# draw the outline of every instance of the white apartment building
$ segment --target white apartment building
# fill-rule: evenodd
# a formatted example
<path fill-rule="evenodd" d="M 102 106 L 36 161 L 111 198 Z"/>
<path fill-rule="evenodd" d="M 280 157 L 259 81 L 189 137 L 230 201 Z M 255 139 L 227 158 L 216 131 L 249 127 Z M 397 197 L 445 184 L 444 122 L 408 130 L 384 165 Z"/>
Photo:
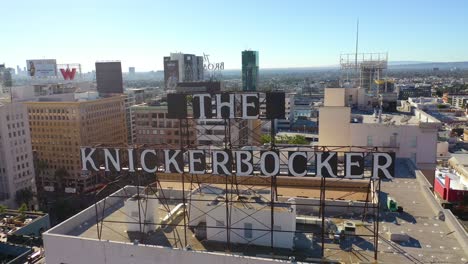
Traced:
<path fill-rule="evenodd" d="M 30 189 L 34 194 L 36 191 L 34 165 L 33 162 L 33 156 L 31 144 L 30 130 L 28 120 L 28 115 L 26 106 L 20 103 L 0 103 L 0 203 L 11 207 L 15 207 L 15 196 L 17 191 L 23 189 Z"/>
<path fill-rule="evenodd" d="M 466 106 L 468 100 L 468 96 L 453 96 L 452 99 L 452 106 L 458 108 L 462 108 Z"/>
<path fill-rule="evenodd" d="M 441 122 L 423 111 L 416 109 L 414 115 L 392 114 L 376 114 L 352 113 L 346 99 L 347 92 L 345 88 L 327 88 L 325 91 L 325 101 L 324 106 L 319 109 L 319 146 L 351 146 L 379 147 L 384 151 L 394 150 L 397 157 L 410 158 L 426 176 L 432 182 L 433 177 L 436 165 L 437 147 L 437 132 Z"/>

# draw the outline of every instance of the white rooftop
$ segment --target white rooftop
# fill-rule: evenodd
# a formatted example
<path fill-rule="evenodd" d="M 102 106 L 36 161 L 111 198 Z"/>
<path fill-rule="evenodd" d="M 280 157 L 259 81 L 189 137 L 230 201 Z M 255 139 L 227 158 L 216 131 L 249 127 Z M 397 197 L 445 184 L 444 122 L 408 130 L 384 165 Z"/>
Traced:
<path fill-rule="evenodd" d="M 453 190 L 468 190 L 468 183 L 465 178 L 448 169 L 444 168 L 437 168 L 436 171 L 435 176 L 437 180 L 439 180 L 445 187 L 445 177 L 449 177 L 451 181 L 450 182 L 450 186 L 449 188 Z"/>
<path fill-rule="evenodd" d="M 362 116 L 363 118 L 362 123 L 379 124 L 379 123 L 383 124 L 388 123 L 396 125 L 417 125 L 421 122 L 419 120 L 416 116 L 408 115 L 394 114 L 390 114 L 384 113 L 386 114 L 382 114 L 381 121 L 379 121 L 379 118 L 372 114 L 363 114 Z"/>

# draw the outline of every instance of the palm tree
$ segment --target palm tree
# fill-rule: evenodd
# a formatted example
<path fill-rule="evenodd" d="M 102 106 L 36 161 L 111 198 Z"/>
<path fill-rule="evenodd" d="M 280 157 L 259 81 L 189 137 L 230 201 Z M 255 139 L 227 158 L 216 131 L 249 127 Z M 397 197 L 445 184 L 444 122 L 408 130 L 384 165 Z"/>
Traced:
<path fill-rule="evenodd" d="M 48 165 L 46 161 L 42 160 L 37 160 L 36 167 L 36 176 L 39 176 L 41 179 L 42 190 L 44 187 L 44 175 L 40 175 L 47 169 Z"/>
<path fill-rule="evenodd" d="M 27 204 L 23 203 L 18 209 L 19 214 L 20 212 L 20 216 L 23 220 L 25 217 L 25 213 L 28 209 L 28 208 Z"/>
<path fill-rule="evenodd" d="M 64 185 L 63 182 L 65 177 L 69 176 L 69 175 L 68 171 L 64 168 L 60 168 L 56 170 L 54 174 L 55 181 L 57 182 L 61 190 L 64 189 Z"/>
<path fill-rule="evenodd" d="M 15 195 L 15 200 L 17 204 L 26 204 L 26 206 L 29 206 L 30 203 L 33 198 L 34 195 L 31 189 L 29 188 L 25 188 L 17 191 Z"/>
<path fill-rule="evenodd" d="M 2 214 L 6 212 L 7 208 L 6 206 L 2 205 L 0 205 L 0 214 Z"/>

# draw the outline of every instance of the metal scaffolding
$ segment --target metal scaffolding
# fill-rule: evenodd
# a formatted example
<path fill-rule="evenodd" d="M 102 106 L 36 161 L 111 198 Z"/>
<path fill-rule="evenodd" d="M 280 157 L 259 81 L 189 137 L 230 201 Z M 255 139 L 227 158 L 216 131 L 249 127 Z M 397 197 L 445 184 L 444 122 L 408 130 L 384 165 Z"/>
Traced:
<path fill-rule="evenodd" d="M 164 173 L 161 168 L 151 176 L 155 178 L 151 184 L 143 185 L 138 184 L 136 198 L 143 197 L 146 199 L 137 199 L 139 208 L 147 208 L 149 199 L 157 199 L 162 207 L 162 211 L 170 217 L 175 204 L 181 204 L 183 213 L 175 218 L 182 217 L 182 220 L 164 224 L 165 228 L 171 228 L 175 241 L 173 247 L 188 249 L 192 248 L 190 233 L 194 232 L 194 227 L 190 226 L 191 216 L 191 209 L 195 202 L 211 203 L 214 199 L 195 199 L 192 194 L 203 186 L 208 187 L 224 188 L 221 201 L 225 207 L 225 227 L 207 226 L 205 228 L 218 228 L 219 232 L 226 232 L 226 242 L 212 246 L 218 250 L 222 244 L 224 251 L 234 254 L 241 254 L 255 244 L 255 239 L 242 244 L 232 242 L 232 235 L 246 230 L 236 227 L 233 221 L 233 207 L 241 208 L 239 204 L 249 206 L 256 202 L 239 199 L 244 193 L 254 193 L 266 202 L 257 210 L 270 210 L 270 223 L 262 223 L 263 228 L 254 228 L 253 231 L 260 231 L 270 236 L 270 248 L 261 247 L 263 251 L 269 251 L 270 258 L 283 259 L 293 256 L 295 260 L 308 261 L 312 262 L 318 259 L 327 259 L 333 257 L 333 252 L 327 255 L 325 249 L 333 242 L 335 233 L 327 227 L 326 219 L 340 219 L 350 211 L 363 210 L 358 217 L 362 222 L 366 232 L 361 234 L 350 234 L 345 236 L 371 238 L 373 242 L 374 260 L 377 260 L 380 204 L 379 196 L 380 192 L 381 180 L 370 177 L 370 165 L 365 170 L 366 179 L 362 181 L 360 186 L 345 184 L 342 178 L 319 178 L 320 184 L 310 188 L 318 189 L 320 193 L 318 198 L 319 206 L 319 213 L 313 216 L 322 220 L 319 230 L 311 229 L 307 226 L 292 231 L 284 230 L 275 230 L 275 208 L 294 205 L 306 209 L 310 207 L 312 213 L 317 205 L 311 202 L 279 201 L 278 187 L 284 186 L 288 178 L 282 176 L 262 177 L 257 175 L 239 176 L 234 173 L 230 176 L 212 175 L 198 175 L 185 172 L 176 175 Z M 386 147 L 346 146 L 306 146 L 302 145 L 290 146 L 276 145 L 275 138 L 274 120 L 264 120 L 257 126 L 262 126 L 268 121 L 270 125 L 270 143 L 263 146 L 264 150 L 282 151 L 292 147 L 296 147 L 312 152 L 331 151 L 341 153 L 349 151 L 358 151 L 367 153 L 368 158 L 375 152 L 382 151 Z M 275 247 L 275 232 L 294 232 L 295 236 L 312 236 L 314 240 L 319 236 L 320 246 L 314 250 L 296 251 L 292 250 L 286 251 Z M 179 119 L 179 145 L 168 144 L 131 146 L 137 153 L 143 149 L 149 148 L 159 151 L 166 149 L 179 149 L 183 152 L 190 149 L 199 148 L 189 138 L 189 118 Z M 222 143 L 216 146 L 211 146 L 205 151 L 209 152 L 214 147 L 230 151 L 239 150 L 246 145 L 238 143 L 245 140 L 238 137 L 233 139 L 231 129 L 239 124 L 236 119 L 223 119 L 224 135 L 219 137 Z M 129 199 L 136 196 L 133 194 L 123 195 L 110 195 L 101 201 L 95 200 L 95 219 L 97 236 L 100 241 L 103 236 L 103 227 L 117 221 L 106 219 L 106 210 L 111 210 L 106 205 L 106 199 L 111 198 Z M 355 204 L 351 201 L 346 205 L 332 203 L 327 197 L 327 192 L 334 189 L 352 192 L 358 191 L 367 193 L 364 203 Z M 140 232 L 138 242 L 144 244 L 149 235 L 143 231 L 146 224 L 161 226 L 157 219 L 153 222 L 147 222 L 142 218 L 147 210 L 143 209 L 143 213 L 133 220 L 139 225 Z M 171 197 L 161 184 L 167 181 L 180 183 L 182 194 L 180 198 Z M 140 168 L 133 173 L 126 173 L 130 177 L 136 177 L 137 184 L 144 173 Z M 261 222 L 255 214 L 244 213 L 255 221 Z M 123 188 L 118 181 L 107 182 L 107 186 L 114 185 Z M 197 241 L 202 244 L 211 245 L 209 240 L 207 238 Z M 340 162 L 338 173 L 342 175 L 344 170 L 344 164 Z M 258 127 L 249 130 L 249 134 L 258 134 Z M 201 125 L 200 128 L 209 129 L 210 125 Z M 338 211 L 342 214 L 333 214 L 326 211 Z M 96 148 L 105 148 L 110 146 L 97 145 Z M 203 217 L 210 217 L 209 209 Z M 158 160 L 158 166 L 162 166 L 162 162 Z M 211 167 L 209 159 L 206 166 Z M 93 173 L 102 175 L 102 171 Z M 100 194 L 96 191 L 95 198 Z"/>

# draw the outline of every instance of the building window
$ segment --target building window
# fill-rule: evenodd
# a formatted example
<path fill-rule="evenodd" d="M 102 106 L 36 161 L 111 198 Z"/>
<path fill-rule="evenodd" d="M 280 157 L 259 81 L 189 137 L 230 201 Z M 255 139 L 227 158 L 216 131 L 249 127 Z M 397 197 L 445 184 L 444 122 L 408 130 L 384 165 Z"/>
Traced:
<path fill-rule="evenodd" d="M 253 236 L 252 224 L 250 223 L 244 223 L 244 237 L 247 238 L 252 238 Z"/>
<path fill-rule="evenodd" d="M 224 227 L 224 221 L 222 220 L 216 220 L 216 227 Z"/>
<path fill-rule="evenodd" d="M 371 136 L 367 136 L 367 146 L 373 146 L 373 137 Z"/>
<path fill-rule="evenodd" d="M 414 147 L 413 148 L 417 147 L 417 136 L 415 136 L 411 138 L 410 143 L 410 147 Z"/>

